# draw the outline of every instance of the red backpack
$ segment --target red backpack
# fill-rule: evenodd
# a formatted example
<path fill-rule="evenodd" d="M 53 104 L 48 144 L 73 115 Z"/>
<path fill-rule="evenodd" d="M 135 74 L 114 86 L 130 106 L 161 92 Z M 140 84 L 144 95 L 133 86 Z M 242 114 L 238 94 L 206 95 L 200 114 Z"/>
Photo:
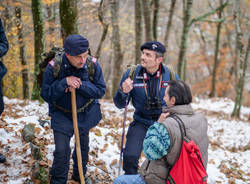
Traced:
<path fill-rule="evenodd" d="M 200 151 L 197 145 L 191 140 L 186 136 L 186 132 L 185 127 L 183 122 L 179 117 L 175 115 L 171 115 L 171 117 L 177 121 L 181 132 L 182 139 L 182 143 L 180 155 L 176 162 L 175 163 L 170 170 L 166 183 L 167 184 L 207 184 L 207 175 L 201 155 Z"/>

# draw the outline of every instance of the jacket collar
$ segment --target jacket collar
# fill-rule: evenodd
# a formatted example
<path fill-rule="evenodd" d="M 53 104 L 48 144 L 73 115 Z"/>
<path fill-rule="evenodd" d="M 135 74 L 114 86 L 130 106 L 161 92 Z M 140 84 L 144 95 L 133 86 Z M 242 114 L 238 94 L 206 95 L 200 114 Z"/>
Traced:
<path fill-rule="evenodd" d="M 186 105 L 178 105 L 170 107 L 168 107 L 166 108 L 167 112 L 169 112 L 175 114 L 187 115 L 191 115 L 194 114 L 193 108 L 192 108 L 190 104 Z"/>
<path fill-rule="evenodd" d="M 75 71 L 87 68 L 87 64 L 85 63 L 83 67 L 83 68 L 78 69 L 70 64 L 70 63 L 68 59 L 65 54 L 63 56 L 62 65 L 65 70 L 70 70 Z"/>
<path fill-rule="evenodd" d="M 137 80 L 138 79 L 142 79 L 143 77 L 143 73 L 144 75 L 145 70 L 140 64 L 139 67 L 140 67 L 137 74 L 136 75 Z M 162 74 L 166 72 L 166 67 L 164 67 L 164 66 L 161 62 L 160 66 L 161 64 L 160 68 L 161 66 L 161 72 Z M 149 73 L 148 75 L 150 75 Z"/>

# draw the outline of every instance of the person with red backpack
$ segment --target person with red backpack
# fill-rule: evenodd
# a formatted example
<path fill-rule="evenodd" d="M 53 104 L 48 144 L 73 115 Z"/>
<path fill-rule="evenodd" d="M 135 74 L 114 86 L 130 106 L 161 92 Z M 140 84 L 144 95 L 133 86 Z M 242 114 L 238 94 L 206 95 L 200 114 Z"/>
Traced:
<path fill-rule="evenodd" d="M 190 104 L 192 101 L 192 95 L 189 86 L 184 82 L 180 80 L 177 81 L 173 80 L 168 82 L 168 85 L 165 92 L 164 100 L 167 106 L 157 121 L 151 126 L 149 128 L 143 143 L 143 149 L 146 159 L 143 163 L 140 169 L 140 174 L 134 175 L 123 175 L 114 179 L 114 184 L 151 184 L 182 183 L 186 184 L 197 183 L 206 183 L 207 176 L 206 173 L 206 169 L 208 158 L 208 139 L 207 130 L 208 126 L 206 118 L 202 114 L 194 112 Z M 186 152 L 184 147 L 186 138 L 190 139 L 192 144 L 191 149 Z M 172 170 L 175 170 L 174 177 L 169 177 L 173 175 Z M 192 171 L 188 167 L 193 166 Z M 187 172 L 192 173 L 192 175 L 187 174 Z M 179 166 L 182 165 L 182 167 L 177 167 L 175 166 Z M 178 181 L 175 180 L 177 176 Z"/>

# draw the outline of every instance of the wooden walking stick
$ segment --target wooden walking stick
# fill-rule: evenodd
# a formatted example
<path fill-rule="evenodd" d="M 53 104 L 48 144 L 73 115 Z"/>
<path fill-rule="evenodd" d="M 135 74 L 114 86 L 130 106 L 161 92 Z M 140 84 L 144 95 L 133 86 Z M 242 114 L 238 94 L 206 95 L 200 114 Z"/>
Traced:
<path fill-rule="evenodd" d="M 78 170 L 80 178 L 80 182 L 81 184 L 85 184 L 83 173 L 82 162 L 81 152 L 80 145 L 80 141 L 78 127 L 77 115 L 77 111 L 76 98 L 75 90 L 74 88 L 71 92 L 71 96 L 72 110 L 73 125 L 75 138 L 76 146 L 76 151 L 78 167 Z"/>
<path fill-rule="evenodd" d="M 127 109 L 129 97 L 127 97 L 126 100 L 124 114 L 123 124 L 122 135 L 121 145 L 120 154 L 119 164 L 118 171 L 118 176 L 120 176 L 122 163 L 122 160 L 124 148 L 123 149 L 124 144 L 125 128 L 127 113 Z"/>

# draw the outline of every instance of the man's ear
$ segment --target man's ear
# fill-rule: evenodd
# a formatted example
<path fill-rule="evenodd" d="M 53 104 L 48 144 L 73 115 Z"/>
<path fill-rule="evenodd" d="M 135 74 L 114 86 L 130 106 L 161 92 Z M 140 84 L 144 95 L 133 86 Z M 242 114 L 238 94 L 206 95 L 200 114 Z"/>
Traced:
<path fill-rule="evenodd" d="M 174 107 L 176 100 L 176 99 L 173 95 L 170 100 L 170 102 Z"/>
<path fill-rule="evenodd" d="M 163 61 L 163 57 L 158 57 L 157 60 L 158 63 L 161 63 Z"/>

